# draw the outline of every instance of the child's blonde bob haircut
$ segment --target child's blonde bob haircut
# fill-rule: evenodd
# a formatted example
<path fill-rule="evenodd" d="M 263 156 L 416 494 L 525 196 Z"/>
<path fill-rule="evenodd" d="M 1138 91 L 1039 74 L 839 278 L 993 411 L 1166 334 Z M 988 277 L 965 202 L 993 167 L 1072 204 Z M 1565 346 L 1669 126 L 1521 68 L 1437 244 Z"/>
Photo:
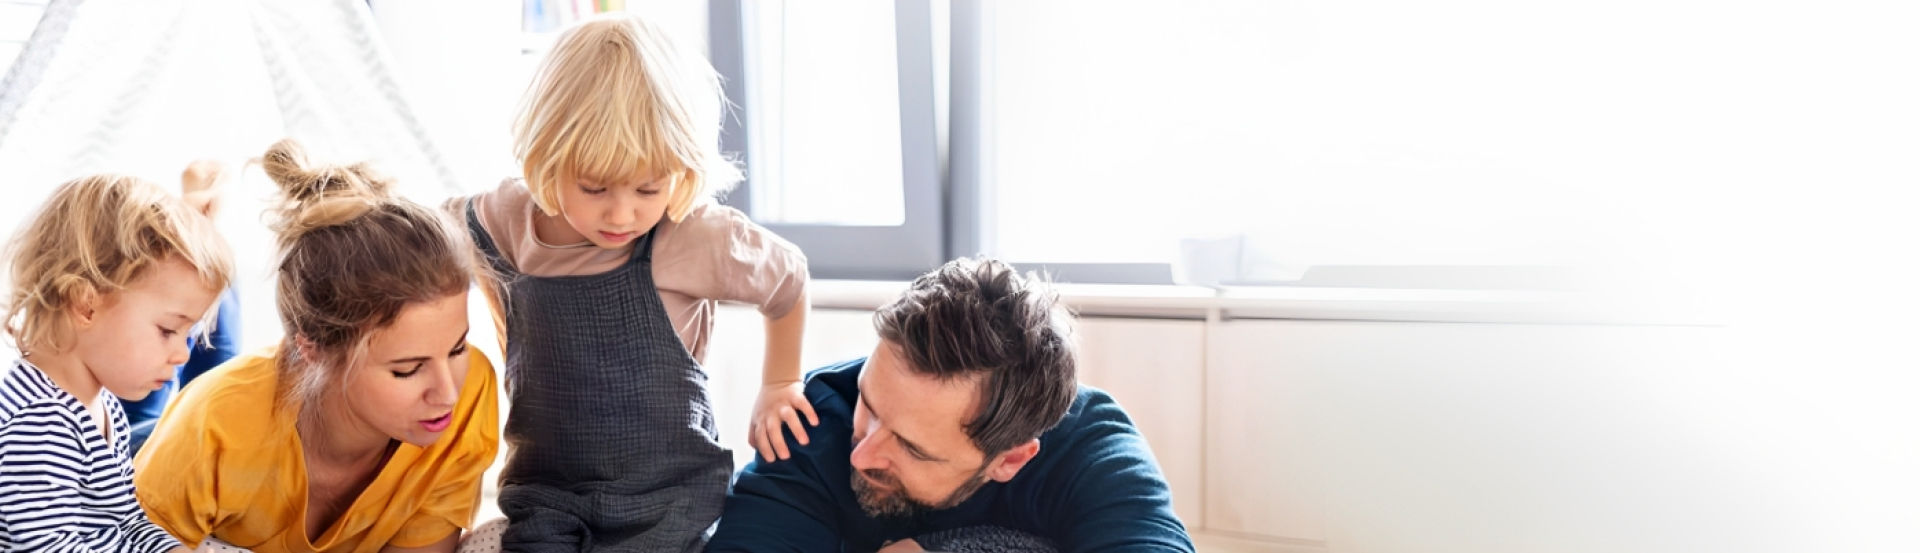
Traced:
<path fill-rule="evenodd" d="M 607 14 L 582 23 L 564 32 L 538 71 L 515 123 L 515 153 L 522 162 L 526 183 L 538 208 L 550 216 L 559 214 L 559 187 L 584 180 L 617 185 L 652 177 L 666 178 L 673 187 L 666 215 L 677 223 L 700 199 L 725 191 L 742 178 L 739 169 L 719 153 L 718 142 L 724 100 L 717 73 L 697 52 L 684 49 L 654 24 L 629 14 Z"/>
<path fill-rule="evenodd" d="M 223 290 L 228 286 L 233 272 L 230 249 L 214 229 L 212 222 L 153 182 L 122 175 L 95 175 L 62 183 L 9 246 L 11 292 L 6 309 L 5 328 L 22 354 L 66 350 L 73 331 L 67 310 L 85 301 L 97 301 L 127 287 L 145 269 L 172 256 L 192 266 L 210 289 Z M 201 321 L 210 321 L 217 305 L 201 316 Z"/>

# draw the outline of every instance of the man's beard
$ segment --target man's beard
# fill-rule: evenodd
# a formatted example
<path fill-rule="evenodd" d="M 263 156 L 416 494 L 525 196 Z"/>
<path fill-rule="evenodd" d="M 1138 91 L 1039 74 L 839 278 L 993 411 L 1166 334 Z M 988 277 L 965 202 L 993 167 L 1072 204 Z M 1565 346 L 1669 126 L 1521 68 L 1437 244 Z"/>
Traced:
<path fill-rule="evenodd" d="M 870 517 L 879 518 L 895 517 L 902 518 L 913 518 L 928 512 L 949 509 L 967 500 L 989 480 L 985 475 L 987 467 L 984 463 L 977 472 L 943 500 L 934 504 L 923 503 L 912 498 L 901 484 L 892 474 L 878 470 L 856 471 L 852 476 L 852 486 L 862 510 Z"/>

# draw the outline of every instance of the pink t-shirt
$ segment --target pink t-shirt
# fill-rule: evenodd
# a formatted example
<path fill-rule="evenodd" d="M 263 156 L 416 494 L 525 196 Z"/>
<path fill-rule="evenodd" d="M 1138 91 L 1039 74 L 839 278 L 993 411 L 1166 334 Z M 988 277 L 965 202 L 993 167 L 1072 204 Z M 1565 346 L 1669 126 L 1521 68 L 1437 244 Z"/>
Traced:
<path fill-rule="evenodd" d="M 669 318 L 681 339 L 696 360 L 703 361 L 718 300 L 754 304 L 765 317 L 778 318 L 788 313 L 802 296 L 808 280 L 807 261 L 799 248 L 750 220 L 744 213 L 710 200 L 701 200 L 677 223 L 663 216 L 655 228 L 652 258 L 653 276 Z M 597 274 L 615 269 L 628 260 L 630 250 L 607 250 L 584 242 L 576 245 L 548 245 L 537 239 L 533 230 L 534 204 L 530 192 L 520 179 L 507 179 L 497 189 L 470 197 L 480 222 L 510 264 L 520 273 L 542 277 Z M 446 206 L 465 222 L 465 202 L 457 197 Z M 496 321 L 503 320 L 498 303 L 493 306 Z"/>

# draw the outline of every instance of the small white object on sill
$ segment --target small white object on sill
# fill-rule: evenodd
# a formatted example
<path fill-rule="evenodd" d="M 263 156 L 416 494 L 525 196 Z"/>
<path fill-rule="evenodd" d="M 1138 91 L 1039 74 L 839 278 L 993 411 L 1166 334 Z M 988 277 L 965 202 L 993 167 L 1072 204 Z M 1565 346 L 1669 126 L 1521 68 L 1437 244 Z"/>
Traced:
<path fill-rule="evenodd" d="M 1234 234 L 1225 236 L 1184 238 L 1180 240 L 1180 249 L 1172 264 L 1172 277 L 1175 284 L 1215 287 L 1233 284 L 1276 284 L 1297 281 L 1305 274 L 1307 266 L 1286 261 L 1269 248 L 1262 247 L 1263 241 L 1245 234 Z"/>

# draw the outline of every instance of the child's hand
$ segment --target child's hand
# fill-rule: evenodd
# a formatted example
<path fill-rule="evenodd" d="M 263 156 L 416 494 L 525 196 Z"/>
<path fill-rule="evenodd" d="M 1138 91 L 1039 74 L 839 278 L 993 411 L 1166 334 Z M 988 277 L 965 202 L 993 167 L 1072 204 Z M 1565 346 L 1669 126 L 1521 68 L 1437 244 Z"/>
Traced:
<path fill-rule="evenodd" d="M 811 425 L 818 426 L 818 419 L 813 408 L 804 396 L 804 382 L 800 381 L 766 383 L 759 394 L 754 407 L 749 430 L 749 441 L 766 462 L 789 459 L 791 455 L 781 433 L 781 426 L 783 422 L 801 445 L 809 444 L 809 437 L 799 418 L 799 413 L 804 413 Z"/>

